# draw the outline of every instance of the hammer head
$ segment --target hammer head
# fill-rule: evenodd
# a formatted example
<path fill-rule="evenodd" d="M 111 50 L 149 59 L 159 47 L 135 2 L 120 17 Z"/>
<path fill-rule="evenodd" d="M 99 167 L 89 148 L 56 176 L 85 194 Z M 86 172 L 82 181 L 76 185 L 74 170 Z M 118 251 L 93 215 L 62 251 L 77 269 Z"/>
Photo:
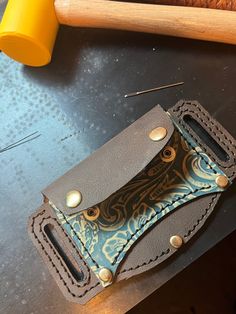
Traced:
<path fill-rule="evenodd" d="M 26 65 L 33 66 L 42 66 L 48 64 L 50 61 L 59 25 L 56 15 L 54 5 L 54 0 L 9 0 L 7 7 L 0 25 L 0 50 L 13 59 Z"/>

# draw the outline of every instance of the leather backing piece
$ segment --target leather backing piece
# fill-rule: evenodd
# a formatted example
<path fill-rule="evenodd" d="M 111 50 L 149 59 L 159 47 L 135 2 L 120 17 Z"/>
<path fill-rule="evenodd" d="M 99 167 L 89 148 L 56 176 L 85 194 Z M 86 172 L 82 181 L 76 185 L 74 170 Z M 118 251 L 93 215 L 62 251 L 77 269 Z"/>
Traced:
<path fill-rule="evenodd" d="M 61 211 L 67 214 L 72 214 L 95 205 L 103 201 L 127 183 L 145 167 L 169 141 L 174 130 L 173 124 L 170 118 L 160 106 L 156 106 L 150 111 L 104 145 L 89 157 L 83 161 L 46 189 L 42 193 Z M 65 201 L 66 195 L 70 190 L 79 190 L 82 194 L 82 203 L 74 209 L 68 208 Z M 153 129 L 159 127 L 163 127 L 167 129 L 167 135 L 163 140 L 154 142 L 149 138 L 149 134 Z"/>
<path fill-rule="evenodd" d="M 67 299 L 71 301 L 84 304 L 104 289 L 94 274 L 82 258 L 78 250 L 71 239 L 58 222 L 52 209 L 48 203 L 42 206 L 30 219 L 29 224 L 29 232 L 32 239 L 43 258 L 61 290 Z M 181 247 L 179 250 L 172 247 L 169 240 L 171 236 L 178 235 L 182 237 L 184 243 L 186 243 L 198 232 L 214 209 L 219 199 L 221 193 L 214 193 L 196 199 L 184 205 L 179 206 L 176 210 L 167 215 L 157 223 L 142 236 L 128 252 L 125 258 L 118 268 L 116 277 L 114 282 L 126 279 L 155 267 L 168 258 L 177 251 L 181 254 Z M 235 177 L 235 165 L 236 147 L 234 138 L 200 106 L 198 102 L 185 101 L 181 101 L 168 111 L 183 129 L 192 136 L 197 143 L 223 171 L 232 179 Z M 184 118 L 186 114 L 192 116 L 222 147 L 227 153 L 229 158 L 225 163 L 217 157 L 212 150 L 208 148 L 195 132 L 185 123 Z M 83 275 L 81 280 L 76 280 L 63 258 L 58 252 L 50 240 L 45 232 L 45 226 L 49 224 L 53 225 L 63 244 L 63 249 L 68 257 L 74 259 L 78 262 L 78 269 Z M 65 192 L 65 187 L 61 186 L 58 193 Z M 144 126 L 141 118 L 136 123 L 141 120 L 140 127 Z M 145 155 L 142 148 L 143 159 L 145 159 Z M 56 189 L 58 184 L 52 186 Z M 109 145 L 105 149 L 109 150 Z M 153 125 L 154 128 L 159 125 Z M 146 165 L 147 159 L 143 166 Z"/>
<path fill-rule="evenodd" d="M 94 274 L 80 257 L 80 254 L 62 227 L 57 221 L 54 216 L 53 211 L 49 204 L 44 204 L 35 214 L 30 217 L 28 227 L 28 231 L 32 240 L 37 248 L 48 268 L 65 297 L 70 301 L 82 304 L 86 303 L 92 298 L 104 289 Z M 145 234 L 139 241 L 129 252 L 125 260 L 118 271 L 116 279 L 114 283 L 134 276 L 144 272 L 158 265 L 178 251 L 171 246 L 169 240 L 172 235 L 180 235 L 186 244 L 192 238 L 203 225 L 213 210 L 220 196 L 220 193 L 207 196 L 196 200 L 181 207 L 168 216 Z M 79 258 L 79 265 L 86 278 L 83 281 L 77 282 L 66 265 L 63 259 L 57 252 L 43 231 L 43 227 L 47 224 L 52 224 L 56 228 L 58 235 L 65 245 L 65 253 L 69 256 L 73 254 Z M 179 252 L 181 255 L 181 248 Z"/>

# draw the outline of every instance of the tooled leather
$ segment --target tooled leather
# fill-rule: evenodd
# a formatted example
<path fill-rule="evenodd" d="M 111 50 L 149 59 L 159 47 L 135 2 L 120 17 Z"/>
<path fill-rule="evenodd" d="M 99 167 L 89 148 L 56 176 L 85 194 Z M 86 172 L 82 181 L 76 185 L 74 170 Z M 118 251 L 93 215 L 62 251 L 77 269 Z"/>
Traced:
<path fill-rule="evenodd" d="M 234 138 L 230 135 L 228 131 L 223 128 L 216 120 L 212 118 L 208 112 L 196 101 L 189 101 L 181 100 L 173 107 L 169 110 L 170 114 L 176 117 L 179 123 L 194 139 L 199 145 L 210 157 L 225 173 L 230 179 L 234 179 L 236 175 L 236 142 Z M 210 150 L 193 130 L 184 122 L 183 117 L 187 114 L 192 116 L 222 147 L 226 152 L 230 158 L 225 162 L 219 159 L 212 150 Z"/>
<path fill-rule="evenodd" d="M 164 231 L 169 229 L 169 233 L 178 232 L 171 227 L 177 221 L 183 221 L 183 223 L 188 225 L 188 227 L 180 227 L 179 234 L 183 237 L 185 242 L 189 241 L 192 237 L 202 226 L 205 222 L 207 218 L 213 210 L 219 198 L 220 194 L 212 194 L 214 195 L 207 196 L 202 199 L 198 199 L 193 202 L 188 204 L 174 212 L 159 223 L 153 229 L 146 233 L 144 237 L 140 239 L 138 243 L 132 248 L 118 271 L 116 280 L 119 281 L 125 278 L 128 278 L 143 272 L 159 264 L 174 253 L 176 250 L 170 247 L 169 242 L 168 244 L 169 237 L 164 235 Z M 69 288 L 68 292 L 63 291 L 64 293 L 67 298 L 76 302 L 83 303 L 87 301 L 102 290 L 101 286 L 98 281 L 95 285 L 90 281 L 83 284 L 82 292 L 76 294 L 72 293 L 70 288 L 71 282 L 67 280 L 63 282 L 63 278 L 60 275 L 60 267 L 57 265 L 57 270 L 53 275 L 57 277 L 57 281 L 61 282 L 60 287 L 63 290 L 63 286 Z M 150 240 L 157 242 L 157 246 L 154 251 L 153 248 L 149 248 L 149 253 L 145 253 L 145 249 L 148 248 L 147 243 L 150 243 Z M 48 259 L 47 264 L 48 262 L 49 268 L 53 268 L 53 259 Z M 193 209 L 197 210 L 197 215 L 191 215 Z M 227 165 L 228 167 L 223 169 L 229 169 L 234 167 L 233 163 L 232 165 Z M 186 102 L 182 107 L 181 105 L 180 111 L 186 104 L 192 104 L 192 102 Z M 155 239 L 160 239 L 165 240 L 160 243 Z M 181 219 L 176 219 L 178 214 L 180 215 Z M 45 254 L 44 250 L 41 250 L 40 254 Z M 187 210 L 184 216 L 182 210 Z M 190 212 L 190 217 L 185 215 Z M 230 176 L 235 176 L 232 172 Z M 227 139 L 232 140 L 230 139 L 226 134 Z M 175 111 L 177 114 L 181 112 Z M 222 127 L 222 132 L 225 132 Z"/>
<path fill-rule="evenodd" d="M 167 144 L 174 147 L 178 155 L 172 164 L 162 162 L 159 153 L 155 158 L 143 171 L 144 174 L 139 174 L 136 179 L 138 184 L 132 181 L 128 184 L 130 188 L 125 185 L 121 191 L 117 191 L 111 199 L 103 204 L 98 205 L 101 210 L 101 215 L 97 221 L 92 222 L 85 220 L 82 212 L 72 217 L 64 215 L 61 211 L 55 208 L 56 215 L 63 226 L 72 237 L 88 264 L 98 276 L 100 268 L 107 267 L 115 275 L 121 261 L 126 255 L 132 244 L 135 245 L 135 243 L 142 234 L 165 215 L 179 205 L 205 194 L 219 192 L 223 191 L 215 183 L 215 174 L 219 173 L 224 174 L 220 170 L 202 151 L 189 137 L 186 133 L 180 137 L 179 131 L 175 131 L 172 140 Z M 162 186 L 167 186 L 162 192 L 167 193 L 165 198 L 163 193 L 161 199 L 159 197 L 162 190 Z M 184 141 L 180 139 L 184 136 L 188 140 L 189 145 Z M 170 189 L 170 194 L 168 197 L 168 186 Z M 188 166 L 188 171 L 183 170 Z M 207 179 L 202 179 L 208 174 Z M 121 220 L 123 225 L 118 225 Z M 165 172 L 165 168 L 170 170 Z M 160 169 L 157 173 L 155 169 Z M 174 191 L 171 187 L 175 187 Z M 149 193 L 152 189 L 153 193 Z M 123 220 L 124 216 L 127 220 Z"/>
<path fill-rule="evenodd" d="M 184 199 L 191 195 L 192 194 L 196 193 L 196 190 L 193 191 L 183 195 L 183 197 L 179 198 L 178 198 L 174 200 L 169 204 L 162 208 L 162 212 L 163 211 L 168 207 L 173 204 L 179 202 L 179 201 Z M 129 240 L 128 238 L 127 241 L 123 244 L 121 248 L 118 252 L 113 261 L 112 264 L 115 264 L 117 261 L 120 255 L 123 251 L 125 246 L 129 243 L 130 240 L 131 242 L 132 236 Z M 141 224 L 139 228 L 140 229 L 137 229 L 133 235 L 134 235 L 139 232 L 144 225 Z M 148 221 L 148 220 L 145 223 L 145 225 Z"/>
<path fill-rule="evenodd" d="M 133 249 L 131 249 L 126 259 L 118 271 L 116 280 L 117 282 L 132 277 L 150 269 L 158 265 L 177 251 L 169 245 L 169 235 L 176 231 L 168 227 L 176 222 L 182 222 L 187 223 L 183 219 L 184 215 L 190 214 L 192 218 L 190 223 L 187 228 L 183 226 L 179 227 L 178 234 L 182 236 L 185 242 L 189 241 L 192 237 L 201 227 L 205 223 L 206 219 L 213 210 L 216 203 L 220 195 L 214 194 L 208 196 L 203 199 L 198 199 L 184 206 L 169 216 L 157 225 L 145 235 Z M 48 249 L 48 253 L 42 239 L 42 231 L 35 226 L 35 219 L 40 216 L 41 220 L 37 222 L 40 226 L 44 220 L 43 214 L 46 214 L 46 219 L 51 219 L 56 220 L 50 207 L 47 205 L 46 209 L 43 208 L 31 217 L 29 224 L 29 232 L 36 246 L 48 267 L 50 272 L 56 281 L 59 287 L 67 299 L 71 301 L 83 304 L 87 302 L 104 289 L 94 276 L 94 280 L 88 280 L 80 284 L 73 282 L 70 273 L 63 271 L 63 267 L 61 263 L 57 263 L 58 257 L 53 249 Z M 191 213 L 193 208 L 197 209 L 201 207 L 201 210 L 195 219 Z M 58 225 L 62 232 L 69 240 L 73 247 L 77 250 L 73 243 L 64 230 L 61 225 Z M 150 245 L 152 242 L 158 244 L 154 250 Z M 89 275 L 93 277 L 93 272 L 88 268 Z M 168 229 L 170 234 L 164 234 Z M 180 212 L 184 210 L 185 214 Z M 205 207 L 202 206 L 204 201 Z M 164 239 L 166 241 L 159 241 Z"/>
<path fill-rule="evenodd" d="M 174 131 L 174 127 L 170 118 L 160 106 L 156 106 L 150 111 L 104 145 L 94 153 L 48 187 L 42 193 L 61 211 L 70 215 L 93 206 L 103 201 L 119 189 L 126 184 L 144 168 L 162 149 L 166 145 Z M 82 194 L 82 202 L 75 208 L 68 208 L 66 205 L 66 194 L 72 190 L 79 190 Z M 167 136 L 161 141 L 151 141 L 148 135 L 155 128 L 160 126 L 167 129 Z"/>

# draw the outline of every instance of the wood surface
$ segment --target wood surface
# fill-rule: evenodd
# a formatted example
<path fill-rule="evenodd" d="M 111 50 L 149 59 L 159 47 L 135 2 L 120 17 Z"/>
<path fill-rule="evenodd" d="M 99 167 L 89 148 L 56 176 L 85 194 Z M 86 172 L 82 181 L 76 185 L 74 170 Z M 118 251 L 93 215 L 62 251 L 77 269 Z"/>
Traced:
<path fill-rule="evenodd" d="M 211 9 L 160 5 L 109 1 L 105 0 L 66 0 L 56 0 L 55 5 L 58 18 L 61 24 L 73 26 L 96 28 L 106 28 L 151 33 L 188 38 L 213 41 L 234 44 L 236 44 L 236 12 Z"/>
<path fill-rule="evenodd" d="M 208 8 L 226 10 L 236 11 L 236 1 L 234 0 L 143 0 L 139 2 L 150 3 L 152 3 L 165 5 L 188 6 L 197 7 Z M 131 2 L 135 2 L 138 0 L 128 0 Z"/>

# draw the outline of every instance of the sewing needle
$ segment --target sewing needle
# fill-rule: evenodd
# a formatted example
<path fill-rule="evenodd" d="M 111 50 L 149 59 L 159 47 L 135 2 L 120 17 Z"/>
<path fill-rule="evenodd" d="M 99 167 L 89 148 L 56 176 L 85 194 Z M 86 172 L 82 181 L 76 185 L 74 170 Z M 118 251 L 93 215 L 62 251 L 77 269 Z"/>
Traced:
<path fill-rule="evenodd" d="M 2 149 L 0 149 L 0 153 L 2 153 L 9 150 L 26 143 L 30 141 L 34 140 L 41 136 L 41 134 L 35 135 L 39 132 L 37 131 L 21 139 L 16 142 L 9 145 Z"/>
<path fill-rule="evenodd" d="M 128 94 L 127 94 L 124 96 L 125 98 L 132 97 L 147 93 L 155 91 L 157 91 L 173 87 L 177 86 L 182 85 L 185 83 L 183 82 L 177 82 L 179 83 L 175 83 L 171 84 L 158 87 L 146 90 L 136 92 Z"/>

